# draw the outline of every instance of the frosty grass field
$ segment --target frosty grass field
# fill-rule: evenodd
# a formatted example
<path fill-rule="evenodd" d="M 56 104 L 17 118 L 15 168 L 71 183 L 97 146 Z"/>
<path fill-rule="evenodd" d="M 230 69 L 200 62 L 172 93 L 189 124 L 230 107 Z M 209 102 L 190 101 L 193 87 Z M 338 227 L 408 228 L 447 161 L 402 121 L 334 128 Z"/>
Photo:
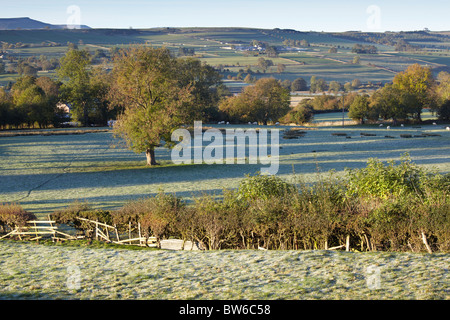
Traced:
<path fill-rule="evenodd" d="M 448 254 L 424 254 L 375 252 L 365 253 L 322 251 L 262 251 L 254 250 L 228 251 L 185 251 L 106 249 L 76 248 L 30 244 L 9 241 L 0 243 L 1 254 L 0 259 L 0 299 L 189 299 L 291 299 L 449 299 Z"/>
<path fill-rule="evenodd" d="M 291 299 L 449 299 L 449 254 L 389 253 L 385 252 L 363 253 L 323 251 L 246 251 L 177 252 L 158 250 L 138 250 L 41 245 L 0 240 L 0 299 Z M 146 168 L 144 155 L 136 155 L 117 144 L 110 131 L 77 135 L 24 136 L 0 137 L 0 202 L 16 202 L 42 219 L 55 210 L 65 207 L 74 200 L 87 201 L 96 208 L 113 209 L 132 199 L 154 195 L 159 191 L 172 192 L 187 199 L 202 192 L 215 192 L 219 194 L 223 189 L 236 187 L 245 174 L 254 174 L 262 165 L 171 165 L 169 151 L 163 148 L 157 149 L 157 156 L 162 166 Z M 442 125 L 422 125 L 419 129 L 411 126 L 387 128 L 375 126 L 318 127 L 305 129 L 306 134 L 298 139 L 284 140 L 280 134 L 280 177 L 314 182 L 319 178 L 318 169 L 324 178 L 332 168 L 339 175 L 344 174 L 346 168 L 357 168 L 365 166 L 368 158 L 375 157 L 381 160 L 399 160 L 403 153 L 408 152 L 415 163 L 440 172 L 450 172 L 450 132 Z M 400 138 L 400 134 L 419 135 L 429 132 L 440 136 Z M 76 287 L 69 285 L 74 273 L 79 278 Z M 343 131 L 352 138 L 331 135 Z M 361 132 L 372 133 L 377 136 L 360 136 Z"/>

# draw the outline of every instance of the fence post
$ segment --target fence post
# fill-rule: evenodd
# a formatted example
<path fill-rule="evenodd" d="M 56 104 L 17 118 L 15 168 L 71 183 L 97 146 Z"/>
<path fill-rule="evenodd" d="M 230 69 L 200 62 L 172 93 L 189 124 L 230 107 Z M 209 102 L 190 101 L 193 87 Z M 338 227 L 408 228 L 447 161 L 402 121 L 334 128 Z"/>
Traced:
<path fill-rule="evenodd" d="M 116 234 L 117 241 L 119 242 L 120 240 L 118 232 L 117 227 L 115 224 L 114 227 Z"/>
<path fill-rule="evenodd" d="M 138 227 L 139 241 L 139 245 L 142 246 L 141 232 L 140 223 L 139 221 L 138 223 Z"/>
<path fill-rule="evenodd" d="M 427 241 L 427 239 L 425 233 L 422 231 L 421 230 L 422 240 L 426 248 L 429 253 L 432 253 L 432 250 Z"/>
<path fill-rule="evenodd" d="M 36 227 L 36 223 L 37 222 L 33 221 L 34 228 L 36 239 L 36 241 L 40 240 L 38 238 L 38 234 L 37 231 L 38 233 L 38 228 Z"/>
<path fill-rule="evenodd" d="M 129 239 L 133 238 L 131 236 L 131 221 L 129 221 Z"/>

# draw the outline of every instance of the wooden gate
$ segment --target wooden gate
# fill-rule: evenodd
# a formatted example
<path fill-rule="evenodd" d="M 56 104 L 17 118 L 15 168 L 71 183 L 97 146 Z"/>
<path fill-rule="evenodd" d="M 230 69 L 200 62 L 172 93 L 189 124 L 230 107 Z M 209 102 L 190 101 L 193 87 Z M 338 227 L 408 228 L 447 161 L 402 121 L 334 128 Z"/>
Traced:
<path fill-rule="evenodd" d="M 48 219 L 50 220 L 34 220 L 28 221 L 26 226 L 17 227 L 10 232 L 0 238 L 0 239 L 7 238 L 12 238 L 16 237 L 22 240 L 30 240 L 30 241 L 43 239 L 44 238 L 50 238 L 53 240 L 74 240 L 78 238 L 58 230 L 58 228 L 55 221 Z"/>

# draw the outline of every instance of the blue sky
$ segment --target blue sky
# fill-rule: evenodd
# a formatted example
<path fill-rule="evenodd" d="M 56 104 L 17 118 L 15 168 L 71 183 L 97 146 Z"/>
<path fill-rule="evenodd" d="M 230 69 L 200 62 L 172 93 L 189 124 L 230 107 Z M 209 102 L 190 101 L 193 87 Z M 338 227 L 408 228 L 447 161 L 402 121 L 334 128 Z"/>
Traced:
<path fill-rule="evenodd" d="M 50 0 L 46 1 L 26 0 L 0 0 L 0 18 L 26 17 L 54 24 L 65 24 L 76 18 L 80 23 L 96 28 L 130 28 L 173 27 L 221 27 L 225 26 L 238 27 L 275 28 L 288 28 L 303 31 L 346 31 L 350 30 L 373 31 L 400 31 L 421 30 L 426 27 L 434 31 L 450 30 L 450 0 L 411 0 L 407 1 L 363 0 L 336 1 L 326 0 L 315 1 L 289 0 L 228 0 L 224 1 L 202 0 L 181 1 L 177 0 L 133 0 L 129 1 L 117 0 Z M 79 9 L 79 14 L 67 10 L 71 5 Z"/>

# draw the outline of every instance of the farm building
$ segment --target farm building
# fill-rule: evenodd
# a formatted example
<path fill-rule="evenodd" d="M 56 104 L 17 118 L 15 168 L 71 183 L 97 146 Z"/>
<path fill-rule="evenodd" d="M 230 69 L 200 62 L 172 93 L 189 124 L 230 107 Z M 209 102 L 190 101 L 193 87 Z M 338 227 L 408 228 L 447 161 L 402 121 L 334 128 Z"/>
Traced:
<path fill-rule="evenodd" d="M 71 116 L 70 115 L 70 105 L 63 103 L 58 103 L 57 106 L 57 108 L 67 114 L 67 117 Z"/>

